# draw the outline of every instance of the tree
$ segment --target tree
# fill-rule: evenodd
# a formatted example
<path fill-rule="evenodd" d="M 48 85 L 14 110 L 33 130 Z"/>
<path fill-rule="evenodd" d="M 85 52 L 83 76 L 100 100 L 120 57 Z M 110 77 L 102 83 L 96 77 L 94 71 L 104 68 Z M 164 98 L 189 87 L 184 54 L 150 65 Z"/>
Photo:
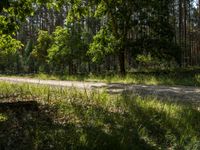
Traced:
<path fill-rule="evenodd" d="M 100 0 L 96 1 L 92 0 L 48 0 L 44 1 L 40 0 L 25 0 L 11 1 L 1 0 L 0 23 L 0 35 L 11 35 L 12 38 L 17 39 L 26 46 L 20 51 L 19 62 L 26 60 L 25 68 L 31 68 L 33 65 L 35 69 L 30 69 L 33 71 L 40 69 L 40 71 L 49 72 L 54 71 L 57 65 L 57 71 L 61 72 L 67 68 L 70 74 L 82 71 L 82 73 L 89 72 L 101 73 L 109 71 L 119 71 L 121 75 L 125 75 L 127 70 L 128 71 L 138 66 L 137 56 L 150 56 L 161 62 L 165 61 L 170 64 L 170 60 L 175 60 L 180 64 L 198 64 L 199 60 L 199 44 L 198 40 L 199 34 L 199 7 L 194 7 L 194 0 L 137 0 Z M 26 53 L 29 55 L 24 55 Z"/>
<path fill-rule="evenodd" d="M 0 37 L 0 61 L 1 59 L 0 64 L 0 70 L 5 71 L 7 70 L 5 69 L 12 70 L 14 67 L 14 62 L 12 60 L 15 56 L 17 52 L 17 50 L 21 49 L 23 45 L 22 44 L 20 41 L 14 39 L 9 35 L 1 34 Z"/>
<path fill-rule="evenodd" d="M 94 1 L 90 1 L 90 2 L 87 7 L 95 5 L 97 6 L 96 15 L 97 17 L 101 17 L 102 19 L 106 17 L 107 18 L 105 22 L 106 22 L 104 26 L 109 30 L 116 40 L 117 41 L 119 42 L 119 47 L 115 47 L 115 53 L 117 53 L 119 58 L 119 63 L 121 76 L 126 74 L 125 65 L 125 51 L 127 47 L 127 43 L 128 33 L 130 28 L 131 22 L 131 16 L 133 13 L 134 8 L 134 4 L 132 0 L 121 1 L 119 0 L 116 1 L 112 0 L 107 1 L 103 0 L 99 0 L 101 1 L 96 1 L 96 4 Z M 73 6 L 78 6 L 76 5 L 84 6 L 84 4 L 81 5 L 79 0 L 77 3 L 72 3 Z M 94 43 L 92 47 L 94 47 L 95 44 Z M 79 11 L 80 13 L 80 10 L 76 10 Z M 96 50 L 99 51 L 99 50 L 100 49 Z"/>
<path fill-rule="evenodd" d="M 114 51 L 119 45 L 119 43 L 108 29 L 109 28 L 103 28 L 93 37 L 93 41 L 90 45 L 88 52 L 88 54 L 92 56 L 94 62 L 96 62 L 100 61 L 108 55 L 112 55 L 116 52 Z"/>
<path fill-rule="evenodd" d="M 68 69 L 69 74 L 74 74 L 76 71 L 76 69 L 73 62 L 78 59 L 81 59 L 84 54 L 85 56 L 85 47 L 83 41 L 81 32 L 79 24 L 74 24 L 71 26 L 61 27 L 57 27 L 54 33 L 53 34 L 53 43 L 51 47 L 49 48 L 48 53 L 49 62 L 52 63 L 54 63 L 61 66 L 62 70 L 61 68 L 62 72 L 63 72 L 66 66 L 64 65 L 67 64 L 68 64 L 69 71 Z M 76 28 L 74 27 L 75 25 L 76 27 Z"/>
<path fill-rule="evenodd" d="M 46 31 L 40 30 L 38 35 L 37 44 L 34 49 L 32 53 L 31 54 L 33 58 L 34 58 L 37 63 L 39 68 L 40 68 L 40 71 L 44 71 L 48 73 L 49 71 L 49 66 L 47 62 L 48 56 L 48 49 L 52 46 L 53 40 L 52 34 L 51 36 L 48 32 L 49 31 Z"/>
<path fill-rule="evenodd" d="M 79 1 L 76 3 L 72 3 L 73 6 L 82 6 L 80 10 L 76 10 L 78 11 L 77 15 L 71 17 L 77 18 L 82 15 L 87 17 L 88 13 L 83 13 L 84 5 L 87 9 L 91 9 L 94 5 L 96 6 L 95 17 L 100 18 L 102 23 L 99 31 L 96 36 L 94 36 L 93 42 L 88 53 L 93 54 L 93 60 L 97 59 L 97 55 L 99 57 L 107 54 L 111 54 L 118 55 L 118 59 L 120 70 L 121 75 L 126 75 L 126 58 L 125 54 L 130 53 L 129 51 L 135 49 L 134 43 L 140 42 L 140 52 L 136 51 L 132 53 L 143 53 L 144 51 L 148 51 L 152 53 L 158 57 L 163 57 L 167 56 L 176 57 L 177 52 L 173 51 L 178 47 L 173 43 L 172 43 L 175 33 L 173 30 L 172 25 L 170 21 L 170 8 L 172 4 L 172 0 L 166 0 L 162 1 L 154 0 L 149 1 L 149 0 L 140 1 L 124 0 L 125 1 L 117 0 L 109 0 L 107 1 L 103 0 L 98 1 L 92 1 L 86 6 L 83 2 Z M 113 46 L 111 49 L 111 45 Z"/>

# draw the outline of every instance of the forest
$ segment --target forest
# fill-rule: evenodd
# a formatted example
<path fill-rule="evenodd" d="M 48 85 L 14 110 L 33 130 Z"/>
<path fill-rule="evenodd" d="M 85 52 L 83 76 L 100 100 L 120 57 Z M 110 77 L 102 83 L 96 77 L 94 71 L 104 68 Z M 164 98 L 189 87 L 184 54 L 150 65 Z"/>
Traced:
<path fill-rule="evenodd" d="M 200 150 L 200 0 L 0 0 L 0 150 L 122 150 Z"/>
<path fill-rule="evenodd" d="M 23 0 L 17 1 L 1 0 L 0 23 L 0 72 L 5 73 L 36 73 L 59 74 L 68 74 L 70 75 L 96 73 L 96 74 L 117 73 L 123 75 L 136 69 L 144 68 L 149 69 L 161 69 L 197 66 L 200 64 L 200 45 L 199 41 L 200 13 L 198 1 L 192 0 L 145 0 L 141 1 L 123 0 L 116 1 L 112 0 L 107 1 L 103 0 L 96 1 L 88 0 L 48 0 L 44 1 L 36 0 Z"/>

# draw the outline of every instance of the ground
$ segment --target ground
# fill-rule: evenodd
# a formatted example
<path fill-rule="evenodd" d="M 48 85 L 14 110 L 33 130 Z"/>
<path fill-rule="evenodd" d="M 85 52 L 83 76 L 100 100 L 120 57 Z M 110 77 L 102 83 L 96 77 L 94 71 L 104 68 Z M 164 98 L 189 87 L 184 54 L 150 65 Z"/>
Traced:
<path fill-rule="evenodd" d="M 169 86 L 149 85 L 143 85 L 125 84 L 113 83 L 93 82 L 89 82 L 73 81 L 69 81 L 49 80 L 44 80 L 28 78 L 7 77 L 0 77 L 0 81 L 6 81 L 16 83 L 27 83 L 38 84 L 55 86 L 66 87 L 75 87 L 73 88 L 92 90 L 92 89 L 99 90 L 105 90 L 112 94 L 126 92 L 136 93 L 142 96 L 146 96 L 151 95 L 156 96 L 160 98 L 172 100 L 177 101 L 175 100 L 196 104 L 200 104 L 200 88 L 188 86 Z"/>
<path fill-rule="evenodd" d="M 191 87 L 152 86 L 127 84 L 67 81 L 46 80 L 0 77 L 0 149 L 5 150 L 11 150 L 34 149 L 32 150 L 45 149 L 59 150 L 66 149 L 120 149 L 150 150 L 165 149 L 179 149 L 188 150 L 186 149 L 197 150 L 200 148 L 200 130 L 199 89 Z"/>

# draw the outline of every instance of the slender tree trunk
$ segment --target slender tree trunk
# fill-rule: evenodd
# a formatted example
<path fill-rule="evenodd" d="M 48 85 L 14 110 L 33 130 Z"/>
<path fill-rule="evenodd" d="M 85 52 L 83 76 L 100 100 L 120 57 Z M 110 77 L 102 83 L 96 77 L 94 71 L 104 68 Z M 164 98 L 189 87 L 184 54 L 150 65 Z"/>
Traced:
<path fill-rule="evenodd" d="M 198 2 L 198 8 L 199 12 L 198 19 L 198 27 L 200 27 L 200 0 Z"/>
<path fill-rule="evenodd" d="M 119 59 L 120 73 L 123 77 L 124 76 L 126 75 L 125 62 L 125 50 L 122 48 L 119 53 Z"/>
<path fill-rule="evenodd" d="M 71 60 L 69 63 L 69 71 L 68 69 L 69 75 L 73 75 L 73 62 Z"/>
<path fill-rule="evenodd" d="M 181 48 L 182 50 L 183 48 L 183 0 L 179 0 L 179 44 Z M 184 64 L 184 50 L 181 55 L 181 66 L 185 65 Z"/>

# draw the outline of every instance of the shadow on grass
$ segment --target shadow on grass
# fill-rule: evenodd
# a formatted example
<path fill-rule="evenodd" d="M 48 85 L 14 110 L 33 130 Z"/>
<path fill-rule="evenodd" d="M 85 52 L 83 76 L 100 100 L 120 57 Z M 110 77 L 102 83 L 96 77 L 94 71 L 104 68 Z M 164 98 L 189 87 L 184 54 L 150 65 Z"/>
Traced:
<path fill-rule="evenodd" d="M 70 149 L 131 149 L 137 150 L 164 149 L 196 149 L 200 147 L 197 142 L 200 137 L 199 133 L 200 116 L 200 112 L 194 109 L 182 109 L 178 112 L 180 116 L 174 115 L 175 116 L 168 115 L 165 111 L 161 111 L 149 106 L 144 107 L 136 100 L 129 97 L 125 94 L 122 94 L 121 106 L 119 108 L 115 108 L 110 110 L 97 105 L 81 102 L 74 101 L 69 104 L 65 103 L 60 103 L 52 105 L 43 105 L 33 101 L 9 103 L 0 103 L 0 114 L 4 115 L 8 119 L 0 120 L 0 150 L 19 150 L 28 149 L 32 150 L 45 149 L 59 150 Z M 125 111 L 120 111 L 122 106 L 124 106 Z"/>
<path fill-rule="evenodd" d="M 138 121 L 136 126 L 140 126 L 140 132 L 143 132 L 143 136 L 147 138 L 151 139 L 150 142 L 157 147 L 164 149 L 169 149 L 167 148 L 176 149 L 191 149 L 196 150 L 200 148 L 200 113 L 197 109 L 192 107 L 188 107 L 183 103 L 176 104 L 178 106 L 182 106 L 180 110 L 178 108 L 174 111 L 176 109 L 169 106 L 174 104 L 173 103 L 161 101 L 158 103 L 162 104 L 162 109 L 157 109 L 161 106 L 156 107 L 156 103 L 148 105 L 148 98 L 146 104 L 140 104 L 140 101 L 134 100 L 134 98 L 130 98 L 130 94 L 127 95 L 125 91 L 122 95 L 123 104 L 124 104 L 131 118 Z M 168 110 L 164 110 L 166 105 L 168 105 Z"/>
<path fill-rule="evenodd" d="M 143 139 L 141 139 L 134 125 L 125 118 L 127 117 L 119 113 L 111 112 L 107 111 L 101 107 L 93 106 L 81 105 L 74 103 L 73 106 L 73 110 L 74 118 L 70 121 L 68 116 L 64 116 L 58 120 L 59 116 L 59 111 L 58 113 L 59 106 L 40 105 L 39 103 L 33 101 L 29 102 L 4 103 L 0 104 L 0 113 L 7 117 L 7 119 L 3 121 L 0 121 L 0 149 L 4 150 L 43 149 L 56 149 L 60 150 L 67 149 L 154 149 L 151 145 L 147 144 Z M 77 120 L 73 119 L 77 117 Z"/>

